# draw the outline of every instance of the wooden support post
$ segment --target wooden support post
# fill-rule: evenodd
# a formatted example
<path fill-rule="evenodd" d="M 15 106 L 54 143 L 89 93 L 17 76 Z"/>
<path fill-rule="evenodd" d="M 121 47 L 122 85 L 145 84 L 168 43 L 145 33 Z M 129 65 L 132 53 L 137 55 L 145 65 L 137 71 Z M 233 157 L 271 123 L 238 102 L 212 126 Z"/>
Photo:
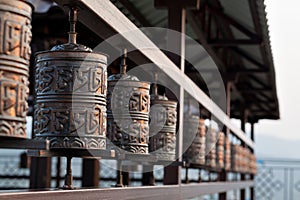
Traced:
<path fill-rule="evenodd" d="M 170 30 L 167 34 L 167 48 L 181 55 L 169 54 L 168 56 L 176 65 L 180 67 L 182 73 L 184 73 L 185 66 L 185 39 L 184 39 L 186 19 L 186 7 L 194 6 L 190 3 L 200 2 L 197 0 L 190 0 L 186 1 L 182 0 L 175 2 L 171 0 L 155 0 L 155 6 L 158 8 L 168 8 L 168 28 L 182 33 L 183 37 L 179 34 L 173 34 Z M 177 152 L 176 152 L 179 157 L 178 161 L 182 160 L 183 124 L 184 99 L 184 91 L 182 87 L 180 87 L 179 95 L 180 99 L 179 99 L 178 122 L 177 147 Z M 164 178 L 163 183 L 168 185 L 171 184 L 181 184 L 181 166 L 168 166 L 164 168 Z"/>
<path fill-rule="evenodd" d="M 34 189 L 49 188 L 51 187 L 51 158 L 45 158 L 33 157 L 31 158 L 30 177 L 30 189 Z"/>
<path fill-rule="evenodd" d="M 145 186 L 151 186 L 155 185 L 155 178 L 153 172 L 153 165 L 144 165 L 143 168 L 144 173 L 143 171 L 142 181 L 142 185 Z"/>
<path fill-rule="evenodd" d="M 83 159 L 82 166 L 82 187 L 98 187 L 99 185 L 99 181 L 100 177 L 99 175 L 100 167 L 100 163 L 98 159 Z"/>
<path fill-rule="evenodd" d="M 226 86 L 226 115 L 230 118 L 231 100 L 231 93 L 232 83 L 231 81 L 227 81 Z M 227 173 L 225 169 L 226 163 L 226 154 L 224 154 L 224 168 L 219 174 L 219 181 L 227 181 Z M 227 199 L 227 195 L 226 192 L 224 192 L 219 194 L 219 200 L 225 200 Z M 224 129 L 225 139 L 230 133 L 230 131 L 228 127 L 224 127 L 225 131 Z M 224 145 L 226 145 L 226 142 L 224 142 Z"/>
<path fill-rule="evenodd" d="M 243 110 L 243 115 L 241 116 L 243 116 L 241 120 L 241 129 L 244 133 L 245 131 L 245 125 L 247 121 L 247 111 L 245 110 Z M 246 191 L 244 188 L 240 190 L 240 200 L 245 200 L 246 196 L 245 193 L 246 195 Z M 242 180 L 240 181 L 245 181 L 246 179 L 246 177 L 244 173 L 241 173 L 240 179 Z M 242 142 L 242 146 L 244 147 L 246 146 L 244 142 Z"/>
<path fill-rule="evenodd" d="M 255 200 L 255 191 L 254 187 L 251 187 L 250 190 L 250 198 L 251 200 Z M 252 122 L 251 123 L 251 138 L 254 143 L 255 138 L 254 140 L 254 124 L 256 123 Z M 252 173 L 250 176 L 251 181 L 252 180 L 254 180 L 254 176 Z M 254 153 L 254 149 L 252 149 L 252 153 Z"/>

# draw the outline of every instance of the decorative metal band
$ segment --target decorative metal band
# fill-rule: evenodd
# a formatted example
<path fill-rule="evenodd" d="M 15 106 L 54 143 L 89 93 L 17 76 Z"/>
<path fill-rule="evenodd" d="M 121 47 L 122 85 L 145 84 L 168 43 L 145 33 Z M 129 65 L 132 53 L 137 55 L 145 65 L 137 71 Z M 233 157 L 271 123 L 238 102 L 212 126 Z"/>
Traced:
<path fill-rule="evenodd" d="M 106 121 L 107 117 L 106 110 L 107 72 L 106 69 L 106 57 L 100 53 L 77 52 L 44 52 L 37 54 L 36 60 L 36 73 L 35 77 L 36 85 L 36 102 L 34 116 L 34 132 L 37 139 L 46 139 L 50 140 L 50 148 L 55 149 L 66 149 L 70 148 L 79 149 L 106 149 Z"/>
<path fill-rule="evenodd" d="M 216 143 L 217 141 L 216 134 L 215 130 L 211 127 L 209 127 L 206 136 L 206 165 L 213 168 L 216 167 Z"/>
<path fill-rule="evenodd" d="M 108 81 L 107 103 L 108 113 L 108 126 L 107 137 L 112 145 L 115 145 L 120 148 L 132 153 L 139 153 L 143 154 L 148 153 L 149 133 L 149 127 L 148 123 L 149 119 L 150 97 L 149 94 L 150 84 L 148 83 L 130 80 L 121 80 L 114 81 Z"/>
<path fill-rule="evenodd" d="M 31 53 L 30 44 L 32 36 L 31 31 L 31 17 L 32 9 L 30 5 L 23 1 L 8 1 L 0 0 L 1 7 L 0 8 L 0 136 L 9 137 L 26 138 L 26 117 L 28 109 L 27 99 L 29 91 L 28 86 L 28 80 L 29 70 L 28 66 Z"/>
<path fill-rule="evenodd" d="M 151 103 L 150 114 L 151 118 L 150 135 L 151 135 L 149 144 L 150 152 L 152 152 L 161 160 L 175 160 L 176 148 L 176 132 L 177 112 L 176 110 L 177 106 L 177 102 L 165 100 L 152 100 Z M 159 107 L 154 106 L 159 104 Z"/>

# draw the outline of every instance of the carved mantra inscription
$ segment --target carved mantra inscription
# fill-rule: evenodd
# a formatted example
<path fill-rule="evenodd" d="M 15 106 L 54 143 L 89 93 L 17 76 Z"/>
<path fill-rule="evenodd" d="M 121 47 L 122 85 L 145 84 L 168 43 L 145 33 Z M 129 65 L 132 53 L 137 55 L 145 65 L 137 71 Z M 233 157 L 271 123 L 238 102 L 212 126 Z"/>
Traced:
<path fill-rule="evenodd" d="M 27 19 L 23 22 L 7 19 L 0 13 L 1 18 L 0 21 L 0 26 L 2 27 L 3 35 L 2 40 L 0 43 L 0 53 L 3 54 L 19 57 L 28 60 L 30 59 L 31 51 L 30 45 L 31 39 L 32 38 L 30 20 Z"/>
<path fill-rule="evenodd" d="M 148 123 L 149 119 L 149 112 L 150 102 L 149 91 L 150 85 L 146 83 L 134 81 L 121 81 L 116 87 L 113 83 L 115 82 L 109 82 L 108 93 L 107 98 L 108 106 L 108 126 L 107 137 L 112 145 L 116 145 L 117 147 L 132 153 L 148 153 L 149 133 L 149 127 Z"/>
<path fill-rule="evenodd" d="M 83 67 L 79 65 L 66 66 L 62 66 L 58 63 L 53 63 L 44 62 L 36 64 L 36 94 L 62 93 L 66 94 L 69 93 L 76 94 L 86 93 L 99 95 L 106 96 L 107 81 L 106 80 L 107 74 L 106 70 L 103 65 L 94 65 L 88 66 L 86 65 Z"/>
<path fill-rule="evenodd" d="M 204 165 L 205 163 L 205 151 L 206 145 L 205 147 L 206 137 L 206 129 L 203 118 L 198 121 L 199 124 L 196 135 L 192 143 L 185 154 L 184 153 L 184 157 L 189 163 L 196 164 Z M 196 124 L 197 122 L 195 121 L 194 123 Z"/>
<path fill-rule="evenodd" d="M 8 10 L 0 10 L 0 136 L 17 137 L 26 138 L 26 120 L 25 118 L 27 114 L 28 108 L 27 100 L 29 91 L 28 86 L 28 67 L 31 51 L 30 44 L 32 36 L 31 31 L 31 23 L 30 18 L 31 8 L 24 2 L 14 1 L 16 2 L 7 2 L 6 9 Z M 28 12 L 28 16 L 20 15 L 22 14 L 15 13 L 15 9 L 16 5 L 20 11 L 25 13 Z"/>
<path fill-rule="evenodd" d="M 176 144 L 176 128 L 177 114 L 176 109 L 177 103 L 168 100 L 162 101 L 156 101 L 154 100 L 150 102 L 152 105 L 150 109 L 151 122 L 150 131 L 151 136 L 149 146 L 151 152 L 156 155 L 162 160 L 175 160 Z"/>

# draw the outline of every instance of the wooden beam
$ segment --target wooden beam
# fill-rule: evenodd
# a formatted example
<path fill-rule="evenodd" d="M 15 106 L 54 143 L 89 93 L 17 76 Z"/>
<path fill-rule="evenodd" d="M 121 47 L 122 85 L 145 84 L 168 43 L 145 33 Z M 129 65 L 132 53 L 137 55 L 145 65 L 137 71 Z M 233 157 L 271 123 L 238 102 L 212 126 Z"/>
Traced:
<path fill-rule="evenodd" d="M 152 27 L 151 23 L 147 20 L 145 16 L 141 14 L 141 13 L 133 4 L 133 3 L 127 0 L 118 0 L 134 17 L 143 27 Z"/>
<path fill-rule="evenodd" d="M 246 35 L 253 39 L 257 39 L 261 41 L 262 41 L 260 37 L 256 34 L 247 28 L 232 17 L 224 13 L 222 10 L 214 8 L 215 7 L 210 6 L 208 7 L 210 11 L 218 16 L 223 21 L 225 21 L 233 26 Z"/>
<path fill-rule="evenodd" d="M 155 0 L 154 2 L 154 6 L 157 8 L 167 8 L 173 5 L 182 7 L 182 8 L 199 9 L 200 7 L 200 0 L 175 0 L 177 1 L 171 0 Z"/>
<path fill-rule="evenodd" d="M 221 60 L 217 55 L 213 49 L 208 43 L 206 39 L 206 37 L 202 29 L 201 28 L 201 24 L 198 22 L 200 21 L 194 12 L 190 11 L 187 11 L 187 19 L 194 32 L 198 38 L 200 42 L 212 58 L 216 64 L 219 68 L 222 74 L 224 74 L 224 67 L 225 67 L 223 62 Z M 197 12 L 198 14 L 200 13 L 198 12 Z"/>
<path fill-rule="evenodd" d="M 209 194 L 214 194 L 227 191 L 236 190 L 249 187 L 254 186 L 254 181 L 234 181 L 230 182 L 213 182 L 209 183 L 187 184 L 178 185 L 158 186 L 129 187 L 121 188 L 92 189 L 61 190 L 47 191 L 34 191 L 22 192 L 0 193 L 0 199 L 13 200 L 17 199 L 28 200 L 48 200 L 59 199 L 63 197 L 64 200 L 85 199 L 121 199 L 126 197 L 126 199 L 139 199 L 148 200 L 183 199 L 187 199 L 201 196 Z"/>
<path fill-rule="evenodd" d="M 231 46 L 248 45 L 259 45 L 261 44 L 261 40 L 259 39 L 210 39 L 209 41 L 208 39 L 208 44 L 212 46 L 216 46 L 220 47 L 225 46 Z"/>
<path fill-rule="evenodd" d="M 243 57 L 250 62 L 257 66 L 261 68 L 268 68 L 265 65 L 257 61 L 258 60 L 252 57 L 246 52 L 240 49 L 241 48 L 233 47 L 229 47 L 230 49 L 239 55 Z"/>

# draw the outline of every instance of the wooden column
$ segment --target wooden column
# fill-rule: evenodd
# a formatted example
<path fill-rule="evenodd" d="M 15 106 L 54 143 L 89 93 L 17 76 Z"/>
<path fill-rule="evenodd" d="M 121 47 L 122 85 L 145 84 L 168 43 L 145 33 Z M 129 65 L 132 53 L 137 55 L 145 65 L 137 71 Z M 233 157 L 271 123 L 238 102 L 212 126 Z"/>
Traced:
<path fill-rule="evenodd" d="M 176 1 L 170 0 L 155 0 L 155 7 L 158 8 L 168 9 L 168 28 L 179 32 L 185 35 L 186 13 L 186 7 L 199 7 L 199 0 L 180 0 Z M 185 39 L 179 34 L 174 34 L 171 32 L 167 32 L 167 49 L 177 53 L 175 54 L 168 54 L 169 58 L 180 68 L 182 73 L 184 73 L 185 53 Z M 183 130 L 183 122 L 184 100 L 184 91 L 182 87 L 180 87 L 179 96 L 179 101 L 178 120 L 177 149 L 176 154 L 180 156 L 178 161 L 182 161 L 182 152 Z M 181 184 L 181 166 L 168 166 L 164 168 L 164 179 L 163 181 L 165 185 L 172 184 Z"/>
<path fill-rule="evenodd" d="M 251 122 L 251 138 L 253 142 L 255 141 L 254 134 L 254 127 L 255 123 L 253 122 Z M 251 200 L 255 200 L 255 191 L 254 187 L 251 187 L 250 190 L 250 198 Z M 254 180 L 254 176 L 252 173 L 250 176 L 251 181 L 252 180 Z M 251 152 L 254 153 L 254 149 L 252 149 Z"/>
<path fill-rule="evenodd" d="M 41 158 L 33 157 L 31 158 L 30 177 L 30 189 L 34 189 L 49 188 L 51 187 L 51 158 Z"/>
<path fill-rule="evenodd" d="M 144 165 L 143 168 L 142 184 L 144 186 L 151 186 L 155 185 L 155 178 L 153 172 L 153 165 Z"/>
<path fill-rule="evenodd" d="M 100 176 L 99 177 L 100 165 L 100 161 L 97 159 L 83 159 L 82 168 L 82 187 L 97 187 L 99 186 L 99 182 Z"/>
<path fill-rule="evenodd" d="M 244 133 L 245 131 L 245 126 L 247 122 L 247 111 L 248 110 L 244 109 L 242 115 L 243 113 L 242 117 L 243 116 L 241 120 L 241 129 Z M 240 200 L 245 200 L 246 198 L 245 193 L 246 195 L 246 191 L 244 188 L 240 190 Z M 245 181 L 246 179 L 245 174 L 243 173 L 241 173 L 241 181 Z M 245 147 L 246 147 L 245 143 L 243 142 L 242 141 L 242 146 Z"/>
<path fill-rule="evenodd" d="M 31 157 L 30 174 L 30 189 L 34 189 L 49 188 L 51 187 L 51 158 L 47 158 Z M 33 130 L 34 124 L 34 120 L 32 120 L 32 138 L 34 138 L 34 134 Z"/>

